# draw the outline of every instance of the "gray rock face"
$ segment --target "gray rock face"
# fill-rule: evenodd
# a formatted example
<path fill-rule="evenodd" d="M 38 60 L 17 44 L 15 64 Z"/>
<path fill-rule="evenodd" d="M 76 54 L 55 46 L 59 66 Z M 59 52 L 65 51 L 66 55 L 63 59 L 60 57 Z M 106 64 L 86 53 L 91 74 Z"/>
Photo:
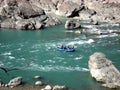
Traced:
<path fill-rule="evenodd" d="M 92 19 L 93 21 L 108 22 L 120 23 L 120 0 L 0 0 L 0 18 L 1 22 L 3 22 L 1 26 L 3 28 L 12 28 L 17 27 L 15 23 L 19 21 L 19 19 L 25 19 L 25 24 L 27 21 L 27 19 L 34 18 L 41 18 L 41 19 L 34 21 L 38 24 L 32 25 L 25 25 L 26 27 L 28 26 L 29 28 L 27 29 L 32 29 L 34 28 L 32 27 L 37 27 L 33 29 L 37 29 L 38 29 L 42 27 L 46 27 L 55 25 L 60 24 L 60 21 L 55 18 L 52 17 L 46 14 L 49 12 L 54 13 L 57 15 L 59 15 L 69 17 L 79 17 L 80 20 L 90 20 Z M 4 19 L 11 19 L 11 18 L 15 20 L 13 21 L 9 20 L 7 24 L 6 20 Z M 22 29 L 24 29 L 23 27 Z M 39 22 L 41 23 L 38 23 Z M 8 27 L 7 25 L 8 24 Z"/>
<path fill-rule="evenodd" d="M 44 10 L 38 7 L 32 5 L 27 1 L 25 2 L 20 3 L 22 4 L 17 4 L 19 5 L 18 8 L 18 15 L 23 18 L 26 19 L 33 17 L 32 18 L 42 15 L 46 15 L 45 14 Z M 39 12 L 38 10 L 39 8 Z"/>
<path fill-rule="evenodd" d="M 87 20 L 92 19 L 96 21 L 111 22 L 120 22 L 120 16 L 119 18 L 120 14 L 120 0 L 36 0 L 32 1 L 34 0 L 29 0 L 29 1 L 32 5 L 36 5 L 36 6 L 41 8 L 47 12 L 52 12 L 58 15 L 69 17 L 71 17 L 69 16 L 73 17 L 77 16 L 81 18 L 79 19 Z M 93 13 L 94 10 L 97 13 Z"/>
<path fill-rule="evenodd" d="M 80 28 L 81 24 L 80 26 L 79 20 L 71 19 L 72 20 L 67 20 L 65 24 L 65 29 L 69 29 L 68 30 Z"/>
<path fill-rule="evenodd" d="M 96 16 L 93 15 L 93 17 L 90 17 L 94 20 L 100 21 L 111 22 L 120 22 L 120 16 L 119 18 L 120 14 L 120 8 L 119 10 L 120 6 L 120 0 L 93 0 L 95 1 L 91 0 L 85 0 L 84 3 L 86 7 L 95 11 L 96 11 Z"/>
<path fill-rule="evenodd" d="M 15 28 L 19 30 L 35 30 L 36 29 L 34 25 L 35 25 L 33 20 L 33 22 L 32 23 L 32 19 L 24 20 L 26 19 L 22 19 L 17 21 L 16 22 L 16 27 Z"/>
<path fill-rule="evenodd" d="M 103 86 L 110 88 L 115 88 L 120 87 L 120 73 L 115 67 L 110 60 L 109 61 L 103 53 L 94 53 L 94 54 L 90 56 L 88 64 L 89 64 L 90 73 L 92 77 L 96 79 L 98 81 L 103 82 Z"/>
<path fill-rule="evenodd" d="M 7 29 L 11 28 L 25 30 L 34 30 L 38 29 L 36 30 L 43 28 L 43 27 L 47 27 L 59 24 L 61 23 L 58 19 L 53 16 L 52 18 L 51 16 L 46 14 L 42 8 L 43 7 L 37 6 L 39 3 L 38 1 L 30 0 L 32 1 L 28 0 L 18 0 L 20 1 L 12 0 L 3 0 L 1 1 L 0 2 L 0 16 L 1 16 L 0 18 L 1 22 L 0 24 L 1 28 L 9 28 Z M 38 4 L 36 5 L 31 1 L 37 2 Z M 45 2 L 49 1 L 50 2 L 49 0 L 42 0 Z"/>
<path fill-rule="evenodd" d="M 10 18 L 6 19 L 2 22 L 1 23 L 1 28 L 15 28 L 15 24 L 14 19 L 8 19 Z"/>
<path fill-rule="evenodd" d="M 21 84 L 22 82 L 22 77 L 17 77 L 11 80 L 10 81 L 8 84 L 8 86 L 16 86 Z"/>
<path fill-rule="evenodd" d="M 75 16 L 76 12 L 78 12 L 80 10 L 80 6 L 78 4 L 71 1 L 66 1 L 64 2 L 58 7 L 59 15 L 68 17 L 73 16 Z"/>

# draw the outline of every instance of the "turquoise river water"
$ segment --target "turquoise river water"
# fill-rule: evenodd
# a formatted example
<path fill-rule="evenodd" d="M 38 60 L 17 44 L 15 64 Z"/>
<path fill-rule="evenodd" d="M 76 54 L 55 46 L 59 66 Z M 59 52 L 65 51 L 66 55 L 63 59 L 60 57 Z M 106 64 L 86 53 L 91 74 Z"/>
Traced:
<path fill-rule="evenodd" d="M 119 71 L 120 69 L 120 35 L 114 33 L 106 35 L 96 35 L 78 34 L 71 31 L 67 31 L 64 29 L 64 25 L 60 25 L 48 28 L 47 28 L 41 31 L 40 30 L 34 31 L 9 30 L 0 30 L 0 66 L 8 69 L 19 68 L 19 70 L 12 70 L 7 73 L 9 74 L 6 74 L 1 68 L 0 73 L 0 79 L 5 82 L 8 83 L 8 81 L 14 77 L 21 76 L 23 77 L 23 81 L 29 84 L 32 84 L 36 81 L 32 78 L 36 75 L 39 75 L 43 77 L 41 80 L 50 84 L 55 85 L 53 84 L 65 85 L 69 87 L 73 90 L 111 90 L 101 86 L 101 83 L 96 82 L 90 75 L 88 65 L 89 56 L 95 52 L 101 52 L 105 53 L 108 58 L 113 61 L 114 65 L 116 66 Z M 65 44 L 75 45 L 75 52 L 61 52 L 56 50 L 57 45 L 62 44 L 60 43 Z M 98 25 L 99 29 L 112 31 L 115 30 L 120 30 L 120 29 L 119 25 L 114 24 L 100 24 L 102 25 Z M 90 25 L 87 26 L 94 30 L 95 28 Z"/>

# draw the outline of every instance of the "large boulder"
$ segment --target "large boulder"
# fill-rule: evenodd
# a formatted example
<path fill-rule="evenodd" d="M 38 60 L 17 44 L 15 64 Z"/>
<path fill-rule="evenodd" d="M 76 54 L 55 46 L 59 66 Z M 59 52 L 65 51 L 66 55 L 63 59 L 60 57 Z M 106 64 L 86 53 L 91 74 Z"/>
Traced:
<path fill-rule="evenodd" d="M 19 30 L 35 30 L 35 25 L 33 20 L 33 23 L 31 19 L 28 20 L 22 19 L 17 21 L 16 22 L 16 27 L 15 28 Z"/>
<path fill-rule="evenodd" d="M 81 24 L 80 26 L 79 20 L 71 19 L 69 20 L 67 20 L 65 24 L 65 29 L 69 29 L 68 30 L 80 28 Z"/>
<path fill-rule="evenodd" d="M 102 53 L 96 52 L 98 53 L 95 53 L 89 57 L 89 63 L 88 61 L 91 76 L 97 80 L 98 81 L 103 82 L 103 84 L 102 85 L 109 88 L 115 88 L 120 87 L 120 73 L 115 67 L 110 60 L 106 58 L 106 56 Z"/>
<path fill-rule="evenodd" d="M 8 86 L 16 86 L 22 84 L 22 77 L 17 77 L 11 80 L 10 81 L 8 84 Z"/>
<path fill-rule="evenodd" d="M 44 10 L 39 7 L 31 5 L 28 1 L 24 2 L 23 1 L 20 5 L 19 3 L 18 10 L 18 15 L 25 19 L 32 18 L 42 15 L 46 15 L 45 14 Z"/>
<path fill-rule="evenodd" d="M 37 29 L 38 30 L 44 28 L 44 27 L 48 27 L 56 25 L 61 23 L 56 17 L 52 17 L 48 15 L 49 16 L 45 15 L 41 15 L 43 16 L 28 19 L 23 19 L 17 20 L 15 25 L 16 27 L 15 28 L 19 30 L 36 30 Z"/>
<path fill-rule="evenodd" d="M 48 27 L 56 25 L 61 24 L 61 21 L 59 20 L 54 16 L 52 16 L 48 15 L 48 17 L 44 22 L 45 26 L 44 24 L 44 27 Z"/>
<path fill-rule="evenodd" d="M 47 90 L 52 90 L 52 86 L 48 85 L 46 85 L 44 89 Z"/>
<path fill-rule="evenodd" d="M 58 8 L 57 14 L 63 16 L 69 17 L 73 17 L 79 14 L 78 13 L 78 12 L 81 8 L 78 4 L 71 1 L 66 1 L 62 3 Z"/>

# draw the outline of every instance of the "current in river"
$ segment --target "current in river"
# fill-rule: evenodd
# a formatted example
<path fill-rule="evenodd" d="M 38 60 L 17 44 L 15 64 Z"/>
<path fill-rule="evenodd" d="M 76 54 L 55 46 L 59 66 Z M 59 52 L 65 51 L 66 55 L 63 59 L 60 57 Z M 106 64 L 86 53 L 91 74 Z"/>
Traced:
<path fill-rule="evenodd" d="M 94 35 L 82 34 L 76 33 L 72 31 L 68 31 L 64 29 L 64 25 L 62 24 L 63 25 L 53 26 L 55 27 L 46 28 L 42 30 L 31 31 L 13 30 L 0 30 L 0 66 L 6 68 L 10 69 L 17 68 L 16 70 L 12 70 L 7 73 L 9 74 L 7 74 L 2 70 L 0 70 L 0 79 L 5 82 L 8 83 L 10 79 L 15 78 L 13 77 L 21 76 L 23 77 L 23 81 L 29 84 L 34 84 L 35 80 L 32 78 L 36 75 L 39 75 L 43 77 L 41 80 L 48 83 L 53 85 L 57 84 L 61 85 L 65 85 L 73 90 L 111 90 L 101 86 L 101 83 L 96 82 L 91 76 L 89 72 L 88 64 L 89 56 L 96 52 L 103 52 L 107 57 L 107 58 L 111 60 L 118 70 L 120 70 L 120 35 L 115 33 L 113 33 L 105 35 Z M 120 30 L 120 29 L 119 25 L 106 23 L 98 25 L 99 29 L 112 31 L 115 30 Z M 75 47 L 75 52 L 65 52 L 57 51 L 57 46 L 61 44 L 66 45 L 74 45 Z M 88 24 L 84 26 L 91 27 L 90 29 L 94 30 L 95 28 Z"/>

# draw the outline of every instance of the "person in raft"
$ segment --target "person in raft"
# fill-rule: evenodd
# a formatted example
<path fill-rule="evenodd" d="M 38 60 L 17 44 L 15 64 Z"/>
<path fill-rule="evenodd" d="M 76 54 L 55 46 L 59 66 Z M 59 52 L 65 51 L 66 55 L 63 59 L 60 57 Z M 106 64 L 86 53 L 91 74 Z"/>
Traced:
<path fill-rule="evenodd" d="M 63 46 L 62 44 L 58 46 L 58 48 L 63 49 L 74 49 L 74 45 L 70 46 L 69 45 L 65 46 Z"/>

